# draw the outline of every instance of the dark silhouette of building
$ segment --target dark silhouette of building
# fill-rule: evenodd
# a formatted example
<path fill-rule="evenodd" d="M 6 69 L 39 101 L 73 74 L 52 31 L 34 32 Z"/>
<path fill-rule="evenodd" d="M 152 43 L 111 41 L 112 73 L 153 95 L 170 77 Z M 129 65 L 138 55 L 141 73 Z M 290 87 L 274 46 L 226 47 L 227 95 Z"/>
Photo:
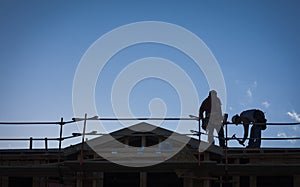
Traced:
<path fill-rule="evenodd" d="M 72 145 L 63 149 L 30 149 L 0 150 L 0 187 L 7 187 L 21 186 L 26 187 L 53 187 L 57 186 L 88 187 L 163 187 L 167 186 L 178 187 L 264 187 L 270 186 L 275 187 L 279 186 L 292 187 L 300 186 L 300 148 L 264 148 L 256 149 L 234 148 L 224 149 L 218 146 L 212 145 L 198 156 L 198 152 L 199 140 L 192 138 L 188 142 L 177 154 L 161 163 L 156 165 L 144 167 L 129 167 L 118 165 L 103 158 L 93 151 L 87 143 L 82 144 Z M 154 130 L 145 132 L 135 132 L 127 128 L 116 131 L 110 134 L 113 137 L 124 144 L 124 149 L 128 145 L 137 147 L 137 152 L 133 153 L 128 157 L 128 161 L 138 161 L 140 157 L 140 153 L 138 148 L 155 145 L 169 137 L 174 132 L 145 123 L 140 123 L 135 125 L 141 129 L 154 128 Z M 112 154 L 118 154 L 109 148 L 110 141 L 106 141 L 108 135 L 104 135 L 89 141 L 97 148 L 97 143 L 103 153 Z M 170 145 L 174 146 L 187 135 L 175 134 L 174 138 L 170 140 Z M 172 151 L 172 147 L 168 146 L 163 151 Z M 157 153 L 162 155 L 163 159 L 163 153 Z"/>

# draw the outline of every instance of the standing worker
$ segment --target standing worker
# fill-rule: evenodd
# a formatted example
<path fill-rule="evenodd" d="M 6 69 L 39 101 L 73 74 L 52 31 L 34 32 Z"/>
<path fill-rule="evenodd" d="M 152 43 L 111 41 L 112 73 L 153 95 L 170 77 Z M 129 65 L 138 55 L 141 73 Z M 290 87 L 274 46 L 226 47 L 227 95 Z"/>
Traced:
<path fill-rule="evenodd" d="M 213 134 L 215 128 L 218 132 L 218 135 L 219 145 L 224 148 L 225 148 L 225 143 L 224 132 L 222 124 L 223 117 L 222 116 L 221 103 L 220 99 L 217 97 L 217 93 L 214 89 L 209 92 L 209 95 L 202 103 L 199 110 L 199 120 L 202 120 L 202 129 L 206 130 L 208 133 L 208 142 L 213 144 L 214 140 Z M 205 118 L 204 115 L 203 115 L 205 112 Z"/>
<path fill-rule="evenodd" d="M 244 135 L 242 140 L 239 140 L 239 142 L 242 146 L 246 140 L 248 135 L 249 125 L 250 123 L 254 123 L 251 128 L 250 137 L 247 148 L 260 148 L 261 144 L 261 131 L 266 129 L 266 123 L 267 121 L 264 114 L 265 113 L 260 110 L 256 109 L 250 109 L 252 110 L 247 110 L 242 112 L 240 115 L 240 116 L 236 114 L 236 115 L 232 117 L 232 122 L 236 124 L 236 125 L 242 123 L 244 127 Z M 257 123 L 259 124 L 254 124 Z"/>

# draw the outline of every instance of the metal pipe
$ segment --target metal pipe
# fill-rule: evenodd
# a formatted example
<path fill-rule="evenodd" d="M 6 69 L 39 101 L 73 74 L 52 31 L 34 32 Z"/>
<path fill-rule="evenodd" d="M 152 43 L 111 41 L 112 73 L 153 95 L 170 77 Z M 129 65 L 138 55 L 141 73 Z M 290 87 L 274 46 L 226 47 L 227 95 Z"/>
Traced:
<path fill-rule="evenodd" d="M 62 139 L 63 141 L 62 137 L 63 127 L 63 118 L 61 118 L 60 128 L 60 132 L 59 143 L 59 151 L 61 151 Z"/>
<path fill-rule="evenodd" d="M 46 136 L 45 139 L 45 150 L 48 151 L 48 140 Z"/>
<path fill-rule="evenodd" d="M 85 113 L 84 123 L 82 135 L 82 140 L 81 149 L 80 164 L 81 166 L 83 163 L 83 153 L 84 143 L 85 133 L 86 125 L 87 117 L 87 113 Z"/>
<path fill-rule="evenodd" d="M 32 150 L 33 144 L 33 138 L 31 136 L 30 139 L 29 149 Z"/>

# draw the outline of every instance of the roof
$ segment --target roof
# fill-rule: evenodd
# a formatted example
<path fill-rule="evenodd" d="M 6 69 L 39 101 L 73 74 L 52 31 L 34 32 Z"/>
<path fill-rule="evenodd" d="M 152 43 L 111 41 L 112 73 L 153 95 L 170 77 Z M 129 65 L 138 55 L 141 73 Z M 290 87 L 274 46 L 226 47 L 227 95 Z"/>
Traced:
<path fill-rule="evenodd" d="M 187 146 L 192 150 L 198 152 L 199 144 L 201 142 L 201 147 L 205 148 L 205 152 L 206 151 L 214 154 L 223 155 L 223 149 L 218 146 L 213 145 L 209 145 L 208 143 L 203 141 L 199 142 L 199 140 L 189 136 L 185 135 L 160 127 L 144 122 L 140 123 L 136 124 L 129 127 L 118 130 L 105 135 L 102 135 L 93 139 L 87 141 L 87 145 L 95 151 L 99 151 L 104 152 L 104 147 L 110 149 L 109 154 L 115 148 L 119 147 L 123 142 L 119 141 L 119 145 L 117 140 L 121 140 L 127 137 L 143 137 L 141 136 L 150 137 L 155 137 L 160 138 L 165 141 L 165 143 L 172 142 L 173 148 L 179 148 L 174 146 L 175 145 L 180 146 L 180 148 Z M 66 151 L 70 149 L 77 150 L 81 149 L 81 143 L 65 148 Z"/>
<path fill-rule="evenodd" d="M 300 148 L 294 148 L 278 149 L 270 148 L 253 149 L 237 148 L 228 148 L 226 154 L 224 150 L 218 146 L 212 145 L 198 156 L 198 152 L 199 140 L 159 127 L 146 123 L 140 123 L 128 128 L 124 128 L 106 135 L 100 136 L 86 142 L 67 147 L 62 150 L 64 155 L 60 155 L 59 149 L 47 150 L 28 149 L 14 150 L 0 150 L 0 160 L 1 164 L 0 171 L 0 175 L 19 176 L 24 176 L 24 173 L 29 176 L 58 176 L 60 169 L 62 174 L 72 176 L 74 171 L 79 171 L 128 172 L 137 172 L 137 167 L 124 167 L 127 166 L 138 166 L 133 164 L 143 164 L 148 167 L 140 167 L 139 171 L 159 172 L 168 171 L 191 170 L 197 176 L 223 176 L 226 174 L 235 176 L 240 175 L 242 176 L 255 175 L 263 176 L 268 175 L 285 175 L 300 174 L 300 153 Z M 137 138 L 161 138 L 162 141 L 168 138 L 169 144 L 174 149 L 178 145 L 184 145 L 177 153 L 171 154 L 172 149 L 158 149 L 158 146 L 148 150 L 142 150 L 141 147 L 132 147 L 131 149 L 122 143 L 126 138 Z M 113 150 L 115 143 L 111 142 L 119 142 L 123 147 L 119 149 Z M 199 143 L 208 146 L 204 141 Z M 155 162 L 161 162 L 157 164 L 152 164 Z M 188 139 L 186 145 L 184 141 Z M 198 158 L 200 158 L 201 166 L 199 162 Z M 228 163 L 223 161 L 228 159 Z M 83 154 L 80 149 L 83 148 Z M 100 153 L 98 157 L 96 153 Z M 83 160 L 79 160 L 80 156 Z"/>

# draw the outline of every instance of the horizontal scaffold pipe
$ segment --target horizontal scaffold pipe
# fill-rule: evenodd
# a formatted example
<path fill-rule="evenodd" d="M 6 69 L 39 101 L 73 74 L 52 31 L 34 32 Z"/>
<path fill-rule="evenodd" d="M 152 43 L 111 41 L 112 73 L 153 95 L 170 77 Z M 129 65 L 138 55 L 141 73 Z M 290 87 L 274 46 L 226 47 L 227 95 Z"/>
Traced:
<path fill-rule="evenodd" d="M 59 138 L 0 138 L 0 141 L 25 141 L 30 140 L 41 141 L 50 140 L 54 140 L 59 141 Z"/>
<path fill-rule="evenodd" d="M 274 126 L 287 125 L 300 125 L 300 122 L 287 123 L 283 122 L 279 122 L 277 123 L 250 123 L 250 125 L 254 125 L 252 124 L 259 125 L 269 125 L 273 126 L 274 124 Z M 231 122 L 226 122 L 226 124 L 233 125 L 240 125 L 244 123 L 240 123 L 236 124 Z"/>
<path fill-rule="evenodd" d="M 87 118 L 86 120 L 105 121 L 134 121 L 139 120 L 143 121 L 150 120 L 172 120 L 176 121 L 185 120 L 198 120 L 194 118 L 188 118 L 172 117 L 165 117 L 167 118 L 159 117 L 146 118 L 148 117 L 131 118 L 124 117 L 118 118 L 97 118 L 93 117 L 91 118 Z M 72 118 L 72 120 L 77 122 L 78 121 L 83 121 L 86 119 L 82 118 Z"/>
<path fill-rule="evenodd" d="M 62 121 L 58 122 L 53 121 L 51 122 L 0 122 L 0 125 L 62 125 L 72 123 L 76 122 L 74 121 L 68 121 L 60 122 Z"/>
<path fill-rule="evenodd" d="M 101 136 L 105 135 L 118 136 L 127 136 L 132 137 L 147 136 L 145 137 L 151 136 L 149 137 L 156 136 L 170 136 L 170 134 L 113 134 L 115 135 L 110 134 L 98 133 L 96 134 L 84 134 L 86 135 L 90 135 Z M 0 138 L 0 141 L 25 141 L 29 140 L 40 141 L 48 140 L 49 141 L 58 141 L 61 139 L 59 138 L 31 138 L 33 139 L 27 138 Z M 264 140 L 300 140 L 300 137 L 267 137 L 263 138 L 259 138 L 259 139 Z M 76 135 L 72 136 L 70 136 L 62 137 L 62 140 L 78 137 L 83 135 L 80 133 L 76 133 Z M 198 136 L 198 134 L 178 134 L 178 136 L 188 135 L 193 136 Z M 236 140 L 236 138 L 230 138 L 229 136 L 228 140 Z M 218 138 L 218 136 L 213 136 L 216 138 Z M 254 139 L 252 138 L 245 138 L 248 139 Z M 206 133 L 202 133 L 200 134 L 204 134 Z"/>
<path fill-rule="evenodd" d="M 246 138 L 247 140 L 254 139 L 269 140 L 300 140 L 300 137 L 266 137 L 264 138 Z M 226 139 L 230 140 L 243 139 L 240 137 L 230 138 L 230 137 Z"/>
<path fill-rule="evenodd" d="M 69 124 L 86 120 L 89 121 L 152 121 L 158 120 L 175 121 L 199 121 L 199 118 L 195 116 L 196 117 L 140 117 L 136 118 L 128 117 L 121 117 L 117 118 L 111 117 L 103 117 L 93 116 L 95 117 L 85 118 L 72 118 L 72 120 L 68 121 L 62 121 L 34 122 L 36 121 L 28 122 L 0 122 L 0 125 L 62 125 Z M 288 123 L 282 122 L 278 122 L 280 123 L 266 123 L 266 125 L 271 125 L 269 126 L 276 125 L 274 126 L 281 125 L 300 125 L 300 122 Z M 222 124 L 231 125 L 237 125 L 237 124 L 230 122 L 227 121 Z M 250 125 L 265 125 L 265 123 L 250 123 Z M 243 123 L 239 123 L 238 125 L 242 124 Z"/>

